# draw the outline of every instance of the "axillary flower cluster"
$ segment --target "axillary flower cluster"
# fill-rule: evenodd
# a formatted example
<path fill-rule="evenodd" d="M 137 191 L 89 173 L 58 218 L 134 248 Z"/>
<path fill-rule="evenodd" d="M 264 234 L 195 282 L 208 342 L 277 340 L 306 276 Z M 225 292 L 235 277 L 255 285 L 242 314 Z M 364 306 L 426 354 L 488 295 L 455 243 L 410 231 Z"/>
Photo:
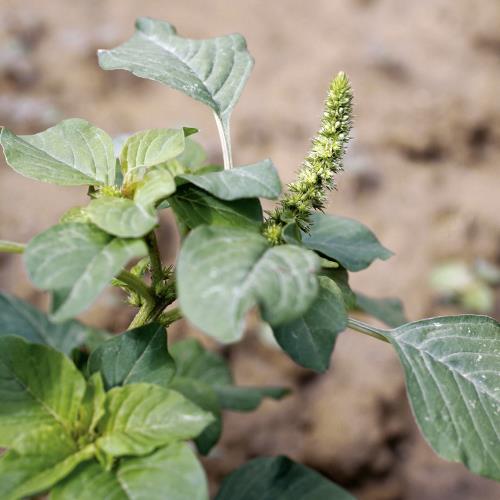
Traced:
<path fill-rule="evenodd" d="M 349 138 L 352 125 L 352 92 L 350 83 L 345 73 L 341 72 L 331 82 L 326 101 L 320 129 L 317 135 L 312 142 L 312 147 L 304 161 L 298 175 L 297 181 L 288 185 L 288 190 L 281 200 L 277 208 L 270 213 L 263 230 L 264 236 L 274 245 L 282 243 L 282 232 L 285 225 L 293 221 L 304 231 L 308 231 L 310 214 L 315 210 L 323 210 L 327 197 L 327 192 L 335 187 L 334 175 L 342 169 L 342 161 Z"/>

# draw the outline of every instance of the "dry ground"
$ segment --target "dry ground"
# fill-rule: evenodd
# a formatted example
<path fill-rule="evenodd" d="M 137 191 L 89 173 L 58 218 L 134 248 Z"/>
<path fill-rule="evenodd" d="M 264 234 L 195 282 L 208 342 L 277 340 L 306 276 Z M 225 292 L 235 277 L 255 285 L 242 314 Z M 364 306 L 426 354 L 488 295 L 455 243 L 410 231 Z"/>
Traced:
<path fill-rule="evenodd" d="M 131 35 L 134 18 L 143 14 L 171 21 L 186 36 L 206 37 L 235 32 L 243 33 L 257 64 L 232 121 L 235 160 L 242 165 L 271 156 L 285 181 L 292 178 L 318 125 L 325 90 L 332 75 L 342 68 L 351 76 L 356 98 L 354 139 L 337 192 L 332 195 L 330 211 L 360 219 L 371 227 L 396 256 L 352 278 L 353 286 L 375 296 L 401 296 L 411 320 L 445 311 L 434 302 L 428 283 L 429 271 L 441 260 L 451 258 L 500 260 L 500 195 L 499 184 L 500 136 L 500 4 L 495 0 L 314 0 L 181 1 L 129 0 L 0 0 L 0 123 L 24 134 L 38 131 L 65 117 L 80 116 L 113 133 L 165 126 L 191 125 L 201 129 L 200 138 L 215 160 L 219 154 L 215 128 L 209 111 L 178 93 L 120 72 L 103 72 L 97 67 L 95 49 L 111 47 Z M 282 403 L 268 402 L 252 415 L 227 415 L 223 440 L 206 462 L 213 485 L 241 462 L 258 455 L 283 453 L 314 467 L 366 500 L 500 499 L 499 485 L 468 473 L 462 466 L 446 463 L 433 454 L 415 429 L 404 393 L 401 370 L 390 347 L 349 332 L 339 340 L 329 373 L 319 377 L 293 366 L 283 355 L 252 337 L 226 351 L 240 384 L 274 383 L 294 386 L 295 394 Z M 53 223 L 66 208 L 84 199 L 84 189 L 62 189 L 20 178 L 1 165 L 0 237 L 24 241 Z M 126 326 L 130 314 L 121 307 L 119 294 L 108 292 L 84 319 L 117 331 Z M 0 287 L 40 304 L 44 299 L 29 286 L 18 257 L 0 259 Z M 161 245 L 172 260 L 177 240 L 167 219 Z M 495 315 L 500 316 L 498 296 Z"/>

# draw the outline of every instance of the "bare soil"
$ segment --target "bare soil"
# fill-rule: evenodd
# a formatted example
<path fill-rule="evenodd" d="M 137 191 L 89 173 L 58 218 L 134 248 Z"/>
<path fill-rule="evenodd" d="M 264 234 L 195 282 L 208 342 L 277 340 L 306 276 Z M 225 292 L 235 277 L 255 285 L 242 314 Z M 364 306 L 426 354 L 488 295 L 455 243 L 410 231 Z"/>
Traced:
<path fill-rule="evenodd" d="M 146 15 L 171 21 L 184 36 L 206 37 L 235 32 L 243 33 L 257 64 L 232 121 L 235 160 L 242 165 L 271 156 L 285 181 L 291 180 L 317 128 L 328 81 L 341 68 L 351 76 L 356 98 L 354 138 L 337 191 L 332 194 L 329 211 L 359 219 L 369 226 L 397 256 L 352 277 L 352 286 L 374 296 L 398 296 L 404 300 L 409 319 L 460 311 L 439 305 L 429 286 L 429 274 L 437 263 L 452 258 L 500 262 L 500 201 L 499 178 L 500 144 L 500 3 L 494 0 L 350 0 L 207 1 L 105 0 L 0 0 L 0 123 L 20 133 L 34 133 L 66 117 L 82 116 L 113 134 L 155 127 L 195 126 L 201 129 L 199 137 L 214 161 L 220 159 L 216 131 L 209 110 L 174 91 L 120 72 L 104 72 L 97 67 L 95 49 L 112 47 L 132 34 L 134 18 Z M 294 366 L 285 356 L 250 333 L 242 344 L 224 349 L 241 384 L 284 384 L 295 388 L 294 395 L 281 402 L 266 402 L 257 412 L 248 415 L 226 414 L 223 441 L 205 461 L 213 489 L 224 475 L 254 456 L 286 454 L 331 477 L 364 500 L 492 500 L 500 498 L 500 486 L 436 457 L 415 428 L 405 394 L 402 373 L 391 347 L 351 332 L 340 336 L 328 374 L 318 376 Z M 66 208 L 85 201 L 85 189 L 64 189 L 23 179 L 1 164 L 0 238 L 24 241 L 56 222 Z M 126 327 L 131 313 L 122 306 L 120 294 L 109 290 L 83 319 L 118 332 Z M 18 256 L 0 259 L 0 288 L 43 306 L 45 298 L 29 285 Z M 178 240 L 168 217 L 160 238 L 167 258 L 173 261 Z M 183 335 L 191 328 L 184 323 L 173 335 Z M 500 301 L 497 293 L 494 316 L 500 317 Z"/>

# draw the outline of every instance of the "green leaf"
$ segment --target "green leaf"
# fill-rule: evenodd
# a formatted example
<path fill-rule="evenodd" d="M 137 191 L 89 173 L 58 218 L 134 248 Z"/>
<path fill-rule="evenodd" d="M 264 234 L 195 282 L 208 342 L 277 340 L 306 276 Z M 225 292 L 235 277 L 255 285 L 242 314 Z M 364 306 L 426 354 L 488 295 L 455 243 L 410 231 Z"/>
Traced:
<path fill-rule="evenodd" d="M 375 299 L 360 293 L 356 293 L 356 306 L 364 312 L 378 319 L 391 327 L 397 327 L 407 323 L 402 302 L 398 299 L 393 298 Z"/>
<path fill-rule="evenodd" d="M 185 241 L 180 254 L 177 268 L 178 294 L 182 311 L 193 324 L 223 342 L 231 342 L 239 340 L 243 334 L 246 314 L 255 306 L 260 306 L 262 317 L 273 326 L 295 319 L 306 311 L 318 293 L 318 283 L 315 273 L 319 266 L 319 260 L 315 254 L 296 246 L 269 247 L 267 240 L 258 234 L 235 228 L 201 226 L 192 231 Z"/>
<path fill-rule="evenodd" d="M 315 471 L 293 461 L 284 456 L 279 457 L 257 458 L 245 464 L 225 478 L 215 500 L 289 500 L 293 499 L 302 500 L 354 500 L 353 496 Z"/>
<path fill-rule="evenodd" d="M 216 419 L 194 440 L 201 454 L 207 454 L 220 438 L 222 429 L 221 408 L 239 411 L 251 411 L 259 406 L 263 398 L 267 396 L 275 399 L 279 399 L 288 393 L 287 389 L 271 387 L 267 388 L 247 387 L 235 387 L 229 368 L 225 360 L 219 354 L 204 349 L 200 342 L 194 339 L 188 339 L 175 343 L 171 348 L 171 353 L 175 361 L 177 372 L 170 387 L 178 391 L 203 409 L 210 412 Z"/>
<path fill-rule="evenodd" d="M 2 127 L 0 134 L 0 142 L 4 149 L 4 153 L 8 164 L 21 175 L 38 180 L 63 185 L 94 185 L 99 184 L 112 185 L 115 181 L 115 160 L 112 139 L 102 130 L 81 119 L 68 119 L 40 133 L 29 136 L 17 136 L 7 129 Z"/>
<path fill-rule="evenodd" d="M 170 387 L 178 392 L 194 403 L 199 407 L 212 415 L 213 420 L 194 441 L 199 451 L 202 455 L 207 455 L 219 439 L 222 431 L 222 416 L 217 395 L 210 385 L 203 380 L 199 380 L 181 377 L 176 377 Z"/>
<path fill-rule="evenodd" d="M 269 158 L 260 162 L 250 165 L 239 167 L 234 169 L 208 173 L 202 175 L 192 174 L 185 174 L 178 176 L 217 197 L 224 200 L 233 200 L 245 198 L 259 198 L 276 199 L 279 195 L 281 191 L 281 183 L 275 167 Z"/>
<path fill-rule="evenodd" d="M 252 411 L 259 407 L 265 397 L 267 397 L 275 400 L 279 400 L 290 393 L 289 389 L 281 387 L 251 387 L 222 385 L 214 387 L 216 393 L 221 407 L 227 410 L 242 412 Z"/>
<path fill-rule="evenodd" d="M 90 219 L 87 212 L 87 207 L 76 206 L 69 209 L 60 217 L 59 222 L 62 223 L 76 222 L 85 223 L 90 223 Z"/>
<path fill-rule="evenodd" d="M 105 414 L 99 423 L 98 428 L 101 436 L 96 442 L 97 447 L 112 456 L 135 455 L 145 455 L 160 447 L 175 441 L 187 440 L 196 437 L 214 419 L 211 415 L 193 404 L 180 394 L 172 390 L 165 389 L 154 384 L 137 383 L 111 389 L 107 394 L 105 405 Z"/>
<path fill-rule="evenodd" d="M 52 317 L 57 321 L 63 321 L 79 313 L 88 307 L 109 282 L 123 267 L 130 259 L 142 257 L 147 254 L 147 248 L 143 240 L 125 240 L 114 238 L 92 225 L 79 223 L 66 223 L 57 225 L 38 235 L 29 243 L 24 256 L 30 278 L 37 287 L 49 290 L 67 290 L 62 301 L 58 300 L 57 309 L 53 311 Z"/>
<path fill-rule="evenodd" d="M 185 150 L 174 160 L 183 166 L 192 170 L 195 170 L 201 167 L 206 160 L 207 156 L 205 151 L 203 147 L 197 142 L 189 138 L 185 138 Z"/>
<path fill-rule="evenodd" d="M 447 459 L 464 463 L 473 473 L 500 480 L 500 448 L 498 439 L 500 432 L 500 323 L 485 316 L 464 315 L 463 316 L 432 318 L 404 325 L 389 332 L 387 337 L 395 348 L 404 367 L 408 393 L 416 420 L 424 436 L 437 453 Z"/>
<path fill-rule="evenodd" d="M 300 245 L 302 244 L 302 233 L 300 228 L 298 224 L 294 222 L 288 222 L 283 228 L 282 232 L 282 236 L 284 241 L 289 244 Z"/>
<path fill-rule="evenodd" d="M 131 238 L 143 236 L 152 230 L 158 222 L 156 214 L 149 211 L 144 207 L 129 199 L 113 197 L 101 197 L 91 201 L 87 209 L 87 212 L 92 222 L 101 229 L 113 235 L 125 238 Z"/>
<path fill-rule="evenodd" d="M 225 360 L 219 354 L 205 349 L 197 339 L 186 339 L 177 342 L 172 345 L 170 349 L 171 354 L 175 362 L 176 370 L 176 378 L 180 377 L 201 380 L 205 383 L 212 386 L 219 385 L 231 385 L 233 381 L 229 368 Z"/>
<path fill-rule="evenodd" d="M 342 293 L 345 305 L 348 310 L 352 309 L 356 307 L 356 297 L 355 293 L 351 289 L 349 283 L 349 278 L 348 273 L 346 269 L 342 267 L 336 268 L 322 268 L 319 274 L 326 276 L 335 282 L 335 283 L 340 289 Z"/>
<path fill-rule="evenodd" d="M 130 40 L 112 50 L 102 50 L 98 52 L 100 66 L 105 70 L 125 69 L 140 77 L 158 81 L 182 92 L 212 108 L 218 118 L 218 123 L 224 137 L 226 162 L 231 166 L 230 154 L 229 121 L 231 111 L 239 98 L 253 65 L 253 61 L 247 50 L 244 38 L 237 34 L 202 40 L 189 39 L 177 36 L 175 28 L 168 23 L 147 18 L 139 18 L 136 23 L 136 32 Z"/>
<path fill-rule="evenodd" d="M 95 373 L 89 377 L 89 378 L 80 410 L 78 423 L 79 427 L 79 434 L 87 437 L 94 434 L 99 421 L 104 414 L 104 405 L 106 397 L 103 381 L 100 373 Z"/>
<path fill-rule="evenodd" d="M 185 135 L 183 129 L 152 129 L 137 133 L 128 138 L 123 147 L 120 154 L 120 162 L 122 170 L 124 174 L 132 173 L 132 178 L 141 177 L 140 171 L 137 169 L 142 169 L 158 165 L 176 157 L 183 152 L 185 143 Z"/>
<path fill-rule="evenodd" d="M 175 364 L 167 349 L 167 342 L 165 328 L 161 325 L 153 323 L 133 329 L 112 338 L 104 343 L 91 353 L 88 362 L 88 373 L 100 372 L 103 378 L 106 389 L 121 385 L 143 382 L 167 387 L 175 372 Z"/>
<path fill-rule="evenodd" d="M 154 208 L 157 202 L 169 196 L 175 192 L 176 188 L 175 180 L 169 169 L 164 166 L 157 166 L 149 169 L 136 189 L 134 196 L 134 202 L 146 208 Z"/>
<path fill-rule="evenodd" d="M 183 443 L 174 443 L 146 457 L 130 458 L 122 459 L 117 467 L 111 471 L 105 471 L 98 462 L 82 464 L 66 479 L 58 484 L 51 493 L 51 500 L 136 500 L 140 499 L 155 500 L 208 500 L 208 488 L 204 472 L 196 457 L 187 444 Z"/>
<path fill-rule="evenodd" d="M 0 339 L 0 390 L 2 401 L 0 408 L 0 446 L 11 447 L 21 434 L 50 426 L 57 429 L 60 434 L 71 436 L 85 390 L 85 381 L 71 361 L 61 353 L 46 346 L 29 343 L 19 337 L 3 335 Z"/>
<path fill-rule="evenodd" d="M 282 348 L 294 361 L 303 366 L 322 373 L 328 369 L 331 356 L 338 334 L 345 330 L 347 326 L 347 313 L 341 290 L 331 279 L 321 275 L 319 279 L 320 285 L 320 290 L 316 298 L 304 315 L 291 322 L 273 328 L 274 335 L 278 343 Z"/>
<path fill-rule="evenodd" d="M 176 193 L 169 200 L 170 205 L 174 212 L 178 220 L 185 224 L 188 228 L 192 229 L 205 224 L 216 226 L 247 228 L 257 232 L 261 228 L 263 217 L 260 202 L 256 199 L 247 199 L 231 201 L 221 200 L 209 194 L 203 190 L 192 186 L 186 185 L 178 188 Z"/>
<path fill-rule="evenodd" d="M 95 343 L 96 339 L 104 340 L 108 334 L 84 325 L 76 320 L 72 320 L 61 323 L 54 323 L 44 314 L 30 304 L 8 294 L 0 292 L 0 336 L 7 335 L 16 335 L 22 337 L 30 342 L 47 345 L 68 355 L 73 349 L 82 345 Z"/>
<path fill-rule="evenodd" d="M 56 427 L 47 426 L 38 428 L 34 431 L 29 432 L 16 441 L 15 449 L 7 451 L 0 459 L 0 499 L 5 500 L 14 500 L 42 492 L 50 487 L 66 476 L 80 463 L 91 458 L 95 452 L 92 444 L 79 451 L 71 438 L 63 433 Z"/>
<path fill-rule="evenodd" d="M 180 378 L 184 380 L 201 380 L 215 390 L 219 404 L 222 408 L 237 411 L 251 411 L 258 407 L 264 397 L 270 397 L 274 399 L 279 399 L 289 393 L 288 389 L 280 387 L 247 387 L 233 386 L 234 382 L 226 361 L 219 354 L 206 350 L 196 339 L 187 339 L 175 343 L 171 348 L 171 353 L 175 361 L 177 370 L 174 383 Z"/>
<path fill-rule="evenodd" d="M 373 233 L 365 226 L 354 220 L 342 217 L 318 213 L 311 215 L 311 232 L 302 234 L 302 243 L 306 247 L 319 252 L 337 261 L 349 271 L 359 271 L 366 268 L 376 259 L 385 260 L 392 256 L 392 252 L 383 247 Z"/>

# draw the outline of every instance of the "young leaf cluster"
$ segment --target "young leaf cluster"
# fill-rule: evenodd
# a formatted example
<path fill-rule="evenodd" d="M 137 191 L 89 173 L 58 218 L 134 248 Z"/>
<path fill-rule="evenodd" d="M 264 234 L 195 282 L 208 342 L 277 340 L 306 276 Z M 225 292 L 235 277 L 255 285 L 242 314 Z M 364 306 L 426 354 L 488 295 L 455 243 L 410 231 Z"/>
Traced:
<path fill-rule="evenodd" d="M 280 398 L 288 392 L 280 387 L 236 387 L 225 361 L 193 340 L 178 342 L 169 353 L 164 326 L 153 323 L 113 336 L 93 331 L 74 320 L 58 325 L 32 306 L 3 293 L 0 297 L 0 317 L 13 334 L 0 334 L 0 391 L 3 397 L 0 412 L 0 446 L 9 449 L 0 459 L 0 495 L 2 499 L 15 499 L 52 489 L 51 499 L 134 498 L 148 487 L 152 498 L 161 498 L 164 491 L 169 491 L 169 498 L 207 498 L 207 486 L 201 466 L 185 441 L 193 439 L 201 453 L 208 453 L 218 440 L 222 429 L 221 410 L 248 411 L 255 409 L 264 397 Z M 86 357 L 80 348 L 93 343 L 97 346 Z M 92 477 L 84 492 L 78 489 Z M 74 362 L 66 356 L 69 345 Z M 70 345 L 64 335 L 73 340 Z"/>
<path fill-rule="evenodd" d="M 241 36 L 233 35 L 204 40 L 183 39 L 170 24 L 142 17 L 132 38 L 116 48 L 98 53 L 103 69 L 123 69 L 181 91 L 213 109 L 221 136 L 224 166 L 208 164 L 202 147 L 190 137 L 198 131 L 191 127 L 144 130 L 128 137 L 115 158 L 112 137 L 83 119 L 68 119 L 36 135 L 20 136 L 3 127 L 0 138 L 8 165 L 21 174 L 35 180 L 70 186 L 88 186 L 89 203 L 63 213 L 60 222 L 24 244 L 0 241 L 0 252 L 22 253 L 32 283 L 53 296 L 49 317 L 10 295 L 0 294 L 0 445 L 9 449 L 0 459 L 1 497 L 14 499 L 51 489 L 53 499 L 93 498 L 206 499 L 208 494 L 203 471 L 186 440 L 193 440 L 200 454 L 208 454 L 222 435 L 222 410 L 251 411 L 266 397 L 280 399 L 288 391 L 275 387 L 236 387 L 224 359 L 190 338 L 167 347 L 164 329 L 183 317 L 220 343 L 232 343 L 243 338 L 249 314 L 255 314 L 270 329 L 279 346 L 294 362 L 317 372 L 327 371 L 338 334 L 349 328 L 393 345 L 405 370 L 408 394 L 418 425 L 433 448 L 443 457 L 461 462 L 478 474 L 500 480 L 500 457 L 500 323 L 484 316 L 443 317 L 408 323 L 398 299 L 373 299 L 351 289 L 348 276 L 392 255 L 366 226 L 352 219 L 324 213 L 328 195 L 340 170 L 352 124 L 352 89 L 343 72 L 331 81 L 319 132 L 294 181 L 283 190 L 271 159 L 233 168 L 228 121 L 254 63 Z M 288 498 L 351 498 L 345 491 L 310 470 L 283 457 L 254 460 L 225 479 L 217 499 Z M 127 331 L 115 337 L 89 328 L 75 320 L 110 283 L 122 289 L 137 312 Z M 155 232 L 163 209 L 172 211 L 182 239 L 176 265 L 165 266 Z M 391 327 L 385 331 L 349 316 L 361 310 Z M 265 214 L 261 199 L 278 200 L 275 208 Z"/>

